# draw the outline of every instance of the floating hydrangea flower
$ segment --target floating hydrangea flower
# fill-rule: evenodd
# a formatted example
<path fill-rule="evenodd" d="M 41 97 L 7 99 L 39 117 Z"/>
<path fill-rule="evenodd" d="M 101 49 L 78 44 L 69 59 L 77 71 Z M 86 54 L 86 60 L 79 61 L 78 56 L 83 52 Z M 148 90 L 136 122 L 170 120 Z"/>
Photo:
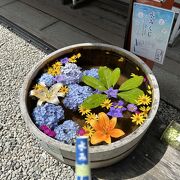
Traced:
<path fill-rule="evenodd" d="M 44 74 L 43 73 L 41 77 L 40 77 L 38 82 L 40 83 L 44 83 L 45 85 L 49 87 L 53 85 L 54 83 L 54 78 L 51 74 L 45 73 Z"/>
<path fill-rule="evenodd" d="M 60 120 L 64 119 L 64 111 L 62 107 L 58 105 L 55 105 L 50 103 L 46 103 L 46 104 L 42 106 L 38 106 L 34 108 L 32 115 L 33 118 L 36 124 L 40 126 L 45 125 L 46 125 L 50 128 L 52 128 L 57 125 Z"/>
<path fill-rule="evenodd" d="M 128 104 L 127 107 L 128 111 L 132 112 L 136 112 L 137 110 L 137 106 L 134 104 Z"/>
<path fill-rule="evenodd" d="M 88 86 L 81 86 L 77 84 L 73 84 L 68 86 L 69 90 L 68 94 L 66 96 L 63 101 L 63 105 L 64 104 L 66 108 L 68 108 L 72 110 L 77 110 L 80 105 L 82 104 L 85 99 L 93 94 L 93 90 Z"/>
<path fill-rule="evenodd" d="M 56 133 L 47 126 L 46 125 L 42 125 L 42 127 L 41 125 L 39 129 L 45 133 L 47 135 L 51 137 L 55 137 L 56 135 Z"/>
<path fill-rule="evenodd" d="M 67 120 L 61 125 L 57 126 L 54 130 L 56 134 L 55 138 L 58 140 L 67 144 L 75 144 L 75 141 L 77 133 L 79 129 L 79 125 L 73 121 L 71 120 Z"/>
<path fill-rule="evenodd" d="M 118 89 L 109 88 L 108 90 L 104 91 L 108 96 L 109 98 L 114 97 L 112 98 L 117 98 Z"/>
<path fill-rule="evenodd" d="M 85 70 L 83 73 L 84 76 L 89 76 L 93 77 L 97 79 L 99 78 L 98 71 L 98 69 L 97 68 L 93 68 L 89 70 Z"/>
<path fill-rule="evenodd" d="M 72 84 L 79 83 L 82 76 L 81 68 L 79 67 L 75 64 L 71 63 L 66 63 L 64 67 L 61 68 L 62 81 L 61 81 L 62 83 L 67 85 Z"/>
<path fill-rule="evenodd" d="M 61 83 L 64 79 L 62 75 L 58 75 L 54 77 L 54 81 L 58 83 Z"/>

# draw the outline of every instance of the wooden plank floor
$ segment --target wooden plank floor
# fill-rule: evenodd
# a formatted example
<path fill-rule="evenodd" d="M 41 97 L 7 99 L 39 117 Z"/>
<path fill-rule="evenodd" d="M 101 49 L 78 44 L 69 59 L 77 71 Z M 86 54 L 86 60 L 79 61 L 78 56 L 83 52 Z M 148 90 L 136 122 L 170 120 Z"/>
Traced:
<path fill-rule="evenodd" d="M 61 4 L 61 0 L 0 0 L 0 14 L 9 20 L 48 43 L 57 48 L 59 48 L 76 43 L 85 42 L 102 42 L 120 46 L 123 47 L 127 14 L 128 14 L 128 4 L 120 3 L 119 0 L 92 0 L 85 6 L 79 9 L 73 10 L 68 6 L 64 6 Z M 180 117 L 180 112 L 176 111 L 173 117 L 162 118 L 161 113 L 168 113 L 168 111 L 173 111 L 169 105 L 164 110 L 161 105 L 159 111 L 150 129 L 136 150 L 127 158 L 121 162 L 113 166 L 93 171 L 96 176 L 101 179 L 110 179 L 114 180 L 125 179 L 136 179 L 141 180 L 145 179 L 150 180 L 167 180 L 171 179 L 176 180 L 180 180 L 180 152 L 173 149 L 162 144 L 159 139 L 163 131 L 172 118 Z M 180 107 L 180 39 L 173 48 L 168 48 L 164 65 L 155 65 L 153 70 L 158 80 L 161 91 L 161 97 L 175 106 Z"/>

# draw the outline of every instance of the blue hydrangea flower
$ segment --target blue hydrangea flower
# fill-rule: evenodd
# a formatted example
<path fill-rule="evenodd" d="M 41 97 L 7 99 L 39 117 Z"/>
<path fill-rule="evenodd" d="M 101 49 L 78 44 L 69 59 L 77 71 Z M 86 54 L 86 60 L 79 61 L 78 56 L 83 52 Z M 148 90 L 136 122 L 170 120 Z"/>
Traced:
<path fill-rule="evenodd" d="M 78 83 L 80 82 L 82 75 L 81 68 L 76 65 L 77 64 L 71 63 L 66 63 L 65 66 L 64 65 L 61 69 L 61 74 L 63 78 L 63 80 L 61 82 L 66 85 Z"/>
<path fill-rule="evenodd" d="M 68 94 L 66 96 L 63 101 L 63 105 L 64 104 L 66 108 L 68 108 L 72 110 L 77 110 L 79 105 L 83 103 L 84 100 L 88 97 L 93 94 L 93 90 L 88 86 L 81 86 L 77 84 L 73 84 L 68 86 L 69 90 Z"/>
<path fill-rule="evenodd" d="M 71 120 L 67 120 L 61 125 L 57 126 L 54 130 L 56 134 L 55 138 L 58 140 L 67 144 L 75 144 L 75 141 L 77 132 L 79 129 L 80 128 L 78 124 Z"/>
<path fill-rule="evenodd" d="M 42 82 L 47 86 L 49 87 L 53 85 L 54 83 L 54 78 L 51 74 L 45 73 L 44 74 L 43 73 L 41 77 L 40 77 L 38 82 L 40 82 L 38 83 Z"/>
<path fill-rule="evenodd" d="M 85 70 L 83 73 L 84 76 L 89 76 L 93 77 L 97 79 L 99 78 L 98 71 L 98 69 L 97 68 L 93 68 L 89 70 Z"/>
<path fill-rule="evenodd" d="M 50 128 L 52 128 L 57 125 L 60 120 L 64 119 L 64 111 L 62 107 L 58 105 L 56 105 L 49 103 L 47 103 L 41 106 L 37 106 L 33 111 L 32 116 L 36 124 L 40 126 L 45 125 L 46 125 Z"/>

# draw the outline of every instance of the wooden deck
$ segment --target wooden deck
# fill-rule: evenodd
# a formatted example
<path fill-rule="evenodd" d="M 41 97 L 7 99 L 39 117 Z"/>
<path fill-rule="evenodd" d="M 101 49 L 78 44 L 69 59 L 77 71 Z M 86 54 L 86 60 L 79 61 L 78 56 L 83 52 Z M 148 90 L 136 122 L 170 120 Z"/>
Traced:
<path fill-rule="evenodd" d="M 62 5 L 60 0 L 0 0 L 0 15 L 13 22 L 27 31 L 38 37 L 56 48 L 60 48 L 72 44 L 84 42 L 103 42 L 123 47 L 126 24 L 126 20 L 128 13 L 128 4 L 124 3 L 120 3 L 120 0 L 92 0 L 84 7 L 74 10 L 67 6 Z M 169 105 L 165 110 L 160 107 L 160 109 L 151 127 L 142 142 L 130 156 L 121 162 L 111 167 L 93 171 L 94 174 L 100 179 L 110 179 L 115 180 L 124 179 L 128 179 L 167 180 L 171 179 L 174 180 L 180 180 L 180 152 L 164 145 L 162 143 L 159 139 L 163 131 L 170 121 L 172 117 L 168 117 L 164 119 L 161 113 L 165 113 L 172 110 Z M 174 47 L 168 48 L 164 65 L 155 65 L 153 70 L 158 80 L 160 87 L 162 99 L 179 108 L 180 106 L 180 38 Z M 174 116 L 174 118 L 180 117 L 180 113 L 177 111 Z"/>

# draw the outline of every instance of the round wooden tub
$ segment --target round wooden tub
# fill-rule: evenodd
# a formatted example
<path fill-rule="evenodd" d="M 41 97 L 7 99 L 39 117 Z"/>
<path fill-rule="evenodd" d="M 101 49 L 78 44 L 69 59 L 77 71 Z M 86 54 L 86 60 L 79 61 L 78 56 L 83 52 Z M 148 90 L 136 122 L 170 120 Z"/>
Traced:
<path fill-rule="evenodd" d="M 49 137 L 43 133 L 38 129 L 34 123 L 31 118 L 31 114 L 33 106 L 29 97 L 29 91 L 31 87 L 33 81 L 39 72 L 44 68 L 46 64 L 54 60 L 59 57 L 70 54 L 75 53 L 81 52 L 85 60 L 81 62 L 80 66 L 106 66 L 114 68 L 119 66 L 123 72 L 135 72 L 134 67 L 139 67 L 140 71 L 146 76 L 152 88 L 153 97 L 152 98 L 152 107 L 148 117 L 142 126 L 139 127 L 134 131 L 122 139 L 107 145 L 91 146 L 89 152 L 90 152 L 91 168 L 98 168 L 108 166 L 117 162 L 125 157 L 134 150 L 145 133 L 150 125 L 157 111 L 159 104 L 160 97 L 159 92 L 159 88 L 155 77 L 152 72 L 144 62 L 134 54 L 116 46 L 109 45 L 105 44 L 93 43 L 84 43 L 70 46 L 60 49 L 50 54 L 36 64 L 26 77 L 23 84 L 20 97 L 20 104 L 22 115 L 31 133 L 34 135 L 41 145 L 47 152 L 60 161 L 69 165 L 74 166 L 75 162 L 75 146 L 65 144 L 58 141 Z M 125 57 L 129 61 L 121 62 L 116 59 L 121 56 Z"/>

